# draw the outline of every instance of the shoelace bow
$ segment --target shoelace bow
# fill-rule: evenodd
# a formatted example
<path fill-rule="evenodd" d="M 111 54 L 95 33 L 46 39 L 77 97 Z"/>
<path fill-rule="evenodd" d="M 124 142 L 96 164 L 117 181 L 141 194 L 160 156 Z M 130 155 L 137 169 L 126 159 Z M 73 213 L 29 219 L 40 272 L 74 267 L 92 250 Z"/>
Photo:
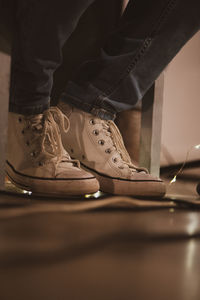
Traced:
<path fill-rule="evenodd" d="M 148 174 L 148 170 L 146 168 L 138 167 L 133 164 L 129 155 L 125 147 L 121 134 L 119 130 L 113 121 L 109 120 L 110 121 L 101 120 L 101 123 L 106 132 L 106 135 L 109 136 L 113 143 L 113 149 L 118 150 L 116 151 L 120 154 L 123 164 L 127 165 L 131 171 L 136 172 L 144 172 Z"/>
<path fill-rule="evenodd" d="M 27 117 L 26 120 L 28 125 L 27 128 L 33 130 L 31 131 L 36 131 L 34 136 L 31 141 L 32 143 L 36 142 L 39 148 L 39 152 L 37 156 L 39 161 L 40 157 L 40 153 L 44 158 L 51 160 L 56 158 L 55 171 L 60 162 L 68 162 L 73 164 L 80 168 L 80 164 L 78 160 L 74 160 L 70 158 L 69 154 L 64 150 L 61 138 L 59 127 L 66 133 L 69 129 L 69 121 L 67 117 L 56 107 L 51 107 L 43 113 L 43 115 Z M 54 120 L 57 119 L 58 123 L 59 124 Z"/>

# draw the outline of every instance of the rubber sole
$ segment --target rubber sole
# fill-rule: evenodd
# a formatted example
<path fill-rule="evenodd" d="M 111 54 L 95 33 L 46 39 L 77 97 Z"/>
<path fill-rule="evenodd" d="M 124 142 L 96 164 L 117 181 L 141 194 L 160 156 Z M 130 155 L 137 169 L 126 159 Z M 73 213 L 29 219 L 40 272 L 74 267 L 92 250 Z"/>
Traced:
<path fill-rule="evenodd" d="M 100 191 L 111 194 L 118 195 L 123 195 L 139 197 L 143 197 L 148 198 L 146 197 L 163 198 L 166 193 L 166 188 L 165 183 L 161 180 L 130 180 L 114 178 L 98 173 L 84 165 L 82 165 L 82 168 L 91 173 L 96 177 L 99 182 L 100 186 Z"/>
<path fill-rule="evenodd" d="M 45 179 L 35 177 L 27 176 L 23 174 L 19 174 L 18 172 L 15 172 L 14 168 L 7 163 L 6 164 L 6 172 L 9 179 L 13 184 L 20 188 L 25 190 L 30 191 L 34 194 L 40 196 L 57 197 L 80 196 L 87 194 L 91 194 L 96 193 L 99 189 L 99 183 L 95 177 L 88 178 L 60 179 L 49 179 L 43 178 Z"/>

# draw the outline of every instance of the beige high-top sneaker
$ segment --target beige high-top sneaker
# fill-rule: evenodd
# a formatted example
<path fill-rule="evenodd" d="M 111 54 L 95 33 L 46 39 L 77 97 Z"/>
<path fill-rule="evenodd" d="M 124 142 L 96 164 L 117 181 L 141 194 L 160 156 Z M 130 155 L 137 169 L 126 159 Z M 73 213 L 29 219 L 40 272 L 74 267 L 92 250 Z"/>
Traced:
<path fill-rule="evenodd" d="M 6 171 L 8 176 L 13 183 L 21 188 L 32 192 L 36 194 L 47 196 L 63 197 L 71 195 L 82 195 L 88 193 L 94 193 L 98 191 L 99 187 L 99 183 L 93 175 L 81 169 L 79 161 L 71 159 L 69 155 L 63 147 L 60 134 L 59 128 L 55 120 L 59 120 L 60 126 L 63 132 L 67 132 L 69 123 L 68 119 L 64 116 L 58 108 L 51 107 L 42 114 L 30 116 L 26 116 L 13 113 L 9 113 L 8 139 Z"/>
<path fill-rule="evenodd" d="M 151 175 L 143 168 L 138 168 L 132 164 L 130 157 L 126 150 L 120 133 L 113 121 L 106 121 L 71 106 L 61 101 L 58 106 L 69 119 L 70 123 L 70 130 L 66 133 L 61 129 L 63 145 L 73 158 L 79 159 L 83 167 L 93 173 L 99 181 L 101 191 L 114 194 L 131 195 L 141 197 L 160 197 L 164 196 L 166 190 L 165 185 L 162 180 Z"/>

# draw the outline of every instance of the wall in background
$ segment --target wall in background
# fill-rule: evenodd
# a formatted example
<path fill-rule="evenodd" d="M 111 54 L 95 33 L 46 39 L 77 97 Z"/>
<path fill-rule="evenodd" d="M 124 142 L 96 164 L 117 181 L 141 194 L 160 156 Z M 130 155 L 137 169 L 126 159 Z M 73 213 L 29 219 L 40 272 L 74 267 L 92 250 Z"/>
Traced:
<path fill-rule="evenodd" d="M 200 143 L 200 32 L 198 32 L 185 46 L 166 69 L 165 95 L 164 100 L 162 134 L 162 140 L 161 163 L 162 165 L 175 164 L 184 161 L 188 149 L 192 146 Z M 192 150 L 189 157 L 189 160 L 200 160 L 200 150 Z"/>

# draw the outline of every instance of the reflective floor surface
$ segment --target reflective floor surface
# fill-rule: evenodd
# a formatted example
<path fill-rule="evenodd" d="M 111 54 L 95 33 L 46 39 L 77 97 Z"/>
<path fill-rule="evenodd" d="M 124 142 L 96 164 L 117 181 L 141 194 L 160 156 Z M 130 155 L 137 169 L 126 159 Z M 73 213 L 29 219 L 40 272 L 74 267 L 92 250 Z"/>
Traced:
<path fill-rule="evenodd" d="M 200 300 L 200 199 L 196 193 L 195 188 L 198 178 L 193 181 L 186 179 L 178 181 L 174 186 L 168 186 L 168 194 L 174 196 L 161 201 L 149 199 L 144 200 L 126 199 L 120 198 L 85 199 L 53 200 L 36 198 L 24 195 L 11 195 L 4 193 L 0 194 L 0 300 L 25 299 L 34 300 L 38 299 L 59 300 L 65 299 L 74 300 L 84 299 L 91 300 L 127 300 L 131 299 L 142 300 L 150 299 L 161 300 Z M 107 205 L 98 205 L 92 208 L 81 206 L 82 210 L 69 211 L 69 207 L 77 207 L 81 205 L 108 201 L 114 199 Z"/>

